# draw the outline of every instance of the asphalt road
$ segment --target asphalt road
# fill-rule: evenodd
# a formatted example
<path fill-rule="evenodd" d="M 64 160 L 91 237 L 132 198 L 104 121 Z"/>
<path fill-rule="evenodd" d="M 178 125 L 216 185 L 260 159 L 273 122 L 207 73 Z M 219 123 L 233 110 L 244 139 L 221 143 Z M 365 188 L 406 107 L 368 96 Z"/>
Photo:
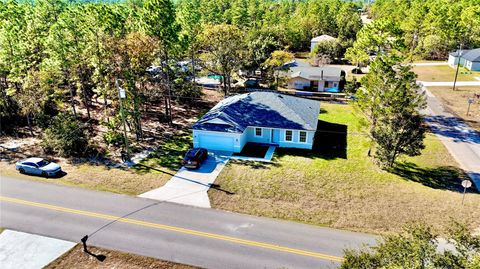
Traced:
<path fill-rule="evenodd" d="M 85 235 L 91 235 L 88 244 L 207 268 L 334 268 L 339 265 L 344 249 L 348 247 L 358 247 L 364 243 L 374 244 L 376 238 L 370 235 L 251 216 L 210 209 L 198 208 L 140 198 L 30 181 L 2 176 L 0 182 L 0 227 L 42 235 L 77 242 Z"/>
<path fill-rule="evenodd" d="M 425 87 L 422 88 L 426 91 L 427 105 L 427 109 L 423 111 L 426 116 L 426 122 L 430 125 L 432 132 L 436 134 L 454 158 L 471 179 L 480 193 L 480 134 L 474 130 L 456 116 L 446 111 L 441 102 Z"/>

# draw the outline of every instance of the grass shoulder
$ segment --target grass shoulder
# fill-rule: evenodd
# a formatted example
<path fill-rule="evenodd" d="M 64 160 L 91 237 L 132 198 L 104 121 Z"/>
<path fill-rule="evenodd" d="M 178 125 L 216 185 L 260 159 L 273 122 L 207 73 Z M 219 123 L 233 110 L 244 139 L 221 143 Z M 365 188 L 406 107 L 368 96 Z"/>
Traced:
<path fill-rule="evenodd" d="M 16 171 L 14 163 L 1 161 L 0 166 L 2 176 L 10 176 L 24 179 L 57 184 L 84 188 L 88 189 L 133 195 L 137 195 L 162 185 L 166 183 L 171 177 L 150 173 L 139 173 L 132 169 L 118 168 L 87 163 L 78 164 L 74 164 L 64 161 L 59 162 L 66 174 L 59 178 L 47 178 L 31 175 L 23 175 Z"/>
<path fill-rule="evenodd" d="M 167 261 L 159 260 L 154 258 L 116 251 L 90 246 L 89 250 L 94 253 L 105 255 L 107 257 L 102 263 L 93 257 L 85 253 L 80 245 L 77 245 L 69 251 L 55 260 L 45 267 L 45 269 L 75 268 L 79 269 L 96 268 L 100 269 L 104 268 L 129 269 L 154 268 L 159 269 L 190 269 L 199 268 L 191 266 Z"/>
<path fill-rule="evenodd" d="M 23 175 L 16 171 L 14 161 L 0 161 L 1 176 L 12 176 L 18 178 L 78 187 L 103 191 L 133 195 L 137 195 L 162 186 L 174 175 L 180 166 L 180 161 L 184 153 L 191 143 L 191 136 L 186 133 L 181 133 L 165 139 L 164 143 L 149 157 L 130 169 L 118 166 L 113 166 L 85 161 L 79 162 L 63 159 L 55 160 L 62 166 L 62 170 L 67 174 L 59 178 L 44 178 L 39 176 L 27 175 Z M 16 160 L 20 158 L 10 158 Z"/>
<path fill-rule="evenodd" d="M 417 80 L 421 81 L 425 81 L 442 82 L 454 81 L 455 77 L 456 69 L 448 65 L 425 65 L 421 66 L 414 66 L 413 70 L 418 76 Z M 480 77 L 480 71 L 471 71 L 461 67 L 458 74 L 457 81 L 477 81 L 475 77 Z"/>
<path fill-rule="evenodd" d="M 456 87 L 455 91 L 452 90 L 452 87 L 428 87 L 428 90 L 439 99 L 447 110 L 448 111 L 465 121 L 466 123 L 476 130 L 480 132 L 480 96 L 480 87 Z M 472 101 L 469 108 L 469 100 L 473 100 Z"/>
<path fill-rule="evenodd" d="M 322 103 L 323 112 L 320 116 L 321 121 L 347 125 L 347 148 L 345 157 L 335 155 L 281 150 L 276 153 L 274 163 L 269 164 L 238 162 L 230 162 L 216 180 L 216 184 L 236 194 L 230 195 L 213 190 L 209 191 L 212 207 L 249 214 L 285 219 L 337 228 L 376 233 L 399 231 L 403 225 L 411 221 L 424 221 L 442 230 L 448 225 L 449 218 L 464 219 L 474 227 L 480 227 L 480 194 L 467 194 L 466 205 L 461 207 L 461 193 L 458 188 L 458 184 L 465 176 L 439 140 L 434 136 L 429 134 L 425 141 L 426 147 L 420 156 L 403 158 L 395 170 L 388 172 L 379 169 L 367 155 L 370 142 L 365 131 L 364 119 L 353 106 Z"/>

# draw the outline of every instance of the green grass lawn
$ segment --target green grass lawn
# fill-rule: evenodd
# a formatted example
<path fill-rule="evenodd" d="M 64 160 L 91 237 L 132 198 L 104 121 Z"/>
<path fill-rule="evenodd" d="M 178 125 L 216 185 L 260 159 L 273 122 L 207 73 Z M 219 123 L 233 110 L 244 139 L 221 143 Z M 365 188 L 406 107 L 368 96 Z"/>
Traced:
<path fill-rule="evenodd" d="M 448 65 L 438 65 L 434 66 L 414 66 L 413 70 L 418 76 L 417 80 L 424 81 L 436 81 L 441 82 L 450 81 L 454 81 L 456 70 Z M 480 71 L 470 71 L 466 69 L 461 67 L 458 74 L 457 81 L 476 81 L 475 77 L 480 76 Z"/>
<path fill-rule="evenodd" d="M 175 173 L 181 166 L 181 161 L 186 152 L 192 145 L 192 140 L 191 133 L 182 132 L 171 137 L 164 142 L 161 147 L 151 154 L 151 156 L 141 161 L 140 164 L 134 167 L 135 170 L 140 173 L 149 173 L 149 172 L 162 174 L 169 173 Z"/>
<path fill-rule="evenodd" d="M 376 167 L 368 156 L 369 140 L 365 135 L 365 126 L 363 117 L 350 105 L 343 105 L 322 103 L 323 112 L 319 118 L 324 121 L 347 125 L 348 130 L 346 159 L 329 154 L 318 154 L 283 150 L 275 155 L 275 162 L 271 164 L 231 161 L 218 177 L 215 183 L 234 194 L 230 195 L 211 189 L 209 193 L 213 207 L 243 213 L 284 219 L 338 228 L 378 233 L 397 231 L 405 224 L 411 221 L 425 221 L 442 231 L 449 223 L 449 218 L 468 221 L 472 228 L 480 227 L 480 195 L 472 193 L 467 194 L 465 206 L 461 206 L 462 194 L 453 188 L 465 177 L 445 148 L 435 136 L 429 134 L 425 141 L 426 147 L 421 156 L 403 158 L 394 173 L 383 171 Z"/>

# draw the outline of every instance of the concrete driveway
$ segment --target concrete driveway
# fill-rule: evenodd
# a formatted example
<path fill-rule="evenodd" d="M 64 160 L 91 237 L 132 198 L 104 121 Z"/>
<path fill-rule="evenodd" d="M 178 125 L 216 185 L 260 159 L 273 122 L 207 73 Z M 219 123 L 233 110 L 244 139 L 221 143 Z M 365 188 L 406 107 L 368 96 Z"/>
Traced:
<path fill-rule="evenodd" d="M 139 195 L 139 197 L 147 198 L 157 200 L 208 208 L 211 207 L 207 192 L 230 158 L 232 152 L 210 152 L 209 156 L 199 169 L 195 170 L 189 170 L 182 167 L 164 186 Z"/>
<path fill-rule="evenodd" d="M 10 230 L 5 230 L 0 235 L 0 264 L 3 269 L 39 269 L 44 267 L 75 246 L 76 243 L 66 241 L 53 238 L 26 233 Z"/>

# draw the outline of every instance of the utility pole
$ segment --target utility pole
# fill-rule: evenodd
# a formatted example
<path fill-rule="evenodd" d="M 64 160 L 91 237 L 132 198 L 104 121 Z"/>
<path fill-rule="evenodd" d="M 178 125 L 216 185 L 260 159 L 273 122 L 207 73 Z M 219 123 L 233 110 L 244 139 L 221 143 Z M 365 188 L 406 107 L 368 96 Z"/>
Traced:
<path fill-rule="evenodd" d="M 168 120 L 168 124 L 171 126 L 173 124 L 173 120 L 171 102 L 171 86 L 169 72 L 170 71 L 169 64 L 169 59 L 168 54 L 169 53 L 165 52 L 165 62 L 164 64 L 162 60 L 163 71 L 165 75 L 164 77 L 165 79 L 167 92 L 167 96 L 165 96 L 165 100 L 166 116 Z"/>
<path fill-rule="evenodd" d="M 119 91 L 119 95 L 120 111 L 122 119 L 123 124 L 124 136 L 125 149 L 126 157 L 126 161 L 130 161 L 129 144 L 127 134 L 125 118 L 123 106 L 123 99 L 127 98 L 126 97 L 126 93 L 125 89 L 121 88 L 119 84 L 119 79 L 116 79 L 116 85 Z"/>
<path fill-rule="evenodd" d="M 279 84 L 279 70 L 277 69 L 274 71 L 276 75 L 275 80 L 276 89 L 278 92 L 279 87 L 278 82 Z"/>
<path fill-rule="evenodd" d="M 459 69 L 462 53 L 462 43 L 461 43 L 458 51 L 457 52 L 458 59 L 457 63 L 456 74 L 455 72 L 455 77 L 452 90 L 455 91 L 455 87 L 458 75 Z"/>

